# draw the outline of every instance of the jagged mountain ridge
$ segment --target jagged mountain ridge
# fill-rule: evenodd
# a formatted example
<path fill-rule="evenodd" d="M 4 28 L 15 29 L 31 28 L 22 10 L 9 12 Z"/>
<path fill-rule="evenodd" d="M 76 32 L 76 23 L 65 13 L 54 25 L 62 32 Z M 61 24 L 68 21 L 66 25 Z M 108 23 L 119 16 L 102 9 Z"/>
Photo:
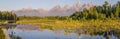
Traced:
<path fill-rule="evenodd" d="M 69 16 L 73 14 L 74 12 L 83 10 L 84 8 L 89 9 L 89 8 L 94 6 L 95 5 L 91 3 L 85 4 L 82 5 L 80 2 L 77 2 L 77 3 L 72 6 L 71 6 L 67 4 L 63 7 L 59 6 L 61 5 L 56 5 L 56 6 L 49 10 L 41 9 L 43 8 L 38 9 L 26 8 L 20 10 L 14 11 L 12 12 L 14 12 L 19 16 L 25 16 L 23 15 L 30 16 Z"/>

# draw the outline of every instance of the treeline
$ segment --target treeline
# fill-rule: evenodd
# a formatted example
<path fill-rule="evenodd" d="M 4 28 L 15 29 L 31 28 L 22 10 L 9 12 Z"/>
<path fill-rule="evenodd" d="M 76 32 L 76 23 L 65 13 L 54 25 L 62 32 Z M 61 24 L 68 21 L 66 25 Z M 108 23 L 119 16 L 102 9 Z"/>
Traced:
<path fill-rule="evenodd" d="M 28 19 L 33 19 L 31 20 L 38 19 L 43 19 L 56 20 L 64 20 L 71 19 L 67 16 L 47 16 L 43 17 L 33 16 L 18 16 L 19 20 Z"/>
<path fill-rule="evenodd" d="M 16 14 L 12 12 L 4 11 L 0 11 L 0 20 L 17 20 L 18 19 Z"/>
<path fill-rule="evenodd" d="M 86 20 L 95 19 L 103 19 L 101 20 L 109 18 L 112 19 L 119 19 L 120 17 L 120 1 L 117 2 L 117 4 L 111 5 L 106 1 L 102 6 L 95 6 L 89 9 L 85 9 L 82 11 L 76 12 L 72 15 L 70 16 L 71 18 L 76 20 L 83 19 L 88 19 Z"/>

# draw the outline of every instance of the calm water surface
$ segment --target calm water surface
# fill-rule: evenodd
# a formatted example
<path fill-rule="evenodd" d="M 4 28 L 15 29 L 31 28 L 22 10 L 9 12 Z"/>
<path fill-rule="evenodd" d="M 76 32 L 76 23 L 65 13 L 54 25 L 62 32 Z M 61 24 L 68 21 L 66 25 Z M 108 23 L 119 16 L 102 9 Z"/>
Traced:
<path fill-rule="evenodd" d="M 45 29 L 41 29 L 41 28 L 37 26 L 29 25 L 23 24 L 25 25 L 18 25 L 11 27 L 7 27 L 3 28 L 3 30 L 7 38 L 7 39 L 11 39 L 9 38 L 14 39 L 120 39 L 120 38 L 117 38 L 119 37 L 112 35 L 108 35 L 110 36 L 105 37 L 102 35 L 93 35 L 83 34 L 79 34 L 75 32 L 70 32 L 68 33 L 64 31 L 66 30 L 53 30 Z"/>

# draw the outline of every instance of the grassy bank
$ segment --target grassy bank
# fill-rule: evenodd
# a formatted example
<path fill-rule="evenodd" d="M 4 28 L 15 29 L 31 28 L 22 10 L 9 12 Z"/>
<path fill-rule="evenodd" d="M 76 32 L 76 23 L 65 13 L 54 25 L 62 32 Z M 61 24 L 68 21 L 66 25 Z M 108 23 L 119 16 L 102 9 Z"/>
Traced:
<path fill-rule="evenodd" d="M 5 39 L 5 36 L 0 26 L 0 39 Z"/>
<path fill-rule="evenodd" d="M 0 21 L 0 25 L 4 24 L 8 24 L 8 21 Z"/>
<path fill-rule="evenodd" d="M 60 29 L 63 30 L 63 29 L 67 31 L 65 32 L 71 32 L 71 30 L 74 30 L 74 32 L 82 31 L 83 29 L 84 33 L 91 33 L 104 32 L 109 31 L 109 32 L 113 30 L 113 31 L 116 30 L 118 34 L 119 31 L 120 33 L 120 20 L 78 20 L 80 21 L 76 20 L 55 20 L 41 19 L 31 20 L 27 20 L 23 19 L 25 20 L 20 20 L 15 23 L 20 24 L 28 24 L 37 25 L 44 29 L 58 30 Z"/>

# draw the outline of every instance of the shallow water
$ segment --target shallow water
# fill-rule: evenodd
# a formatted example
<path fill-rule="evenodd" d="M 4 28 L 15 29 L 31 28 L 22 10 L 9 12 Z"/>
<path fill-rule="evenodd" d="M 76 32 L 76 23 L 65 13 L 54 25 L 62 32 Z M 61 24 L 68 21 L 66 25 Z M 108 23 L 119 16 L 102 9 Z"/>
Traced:
<path fill-rule="evenodd" d="M 7 39 L 11 39 L 9 38 L 14 39 L 120 39 L 120 38 L 117 38 L 119 37 L 112 35 L 108 35 L 110 36 L 105 37 L 102 35 L 93 35 L 83 34 L 79 34 L 76 32 L 65 32 L 65 30 L 55 30 L 43 29 L 37 26 L 32 25 L 28 25 L 24 24 L 22 25 L 18 25 L 11 27 L 9 27 L 5 28 L 7 27 L 3 28 L 3 30 L 6 35 Z"/>

